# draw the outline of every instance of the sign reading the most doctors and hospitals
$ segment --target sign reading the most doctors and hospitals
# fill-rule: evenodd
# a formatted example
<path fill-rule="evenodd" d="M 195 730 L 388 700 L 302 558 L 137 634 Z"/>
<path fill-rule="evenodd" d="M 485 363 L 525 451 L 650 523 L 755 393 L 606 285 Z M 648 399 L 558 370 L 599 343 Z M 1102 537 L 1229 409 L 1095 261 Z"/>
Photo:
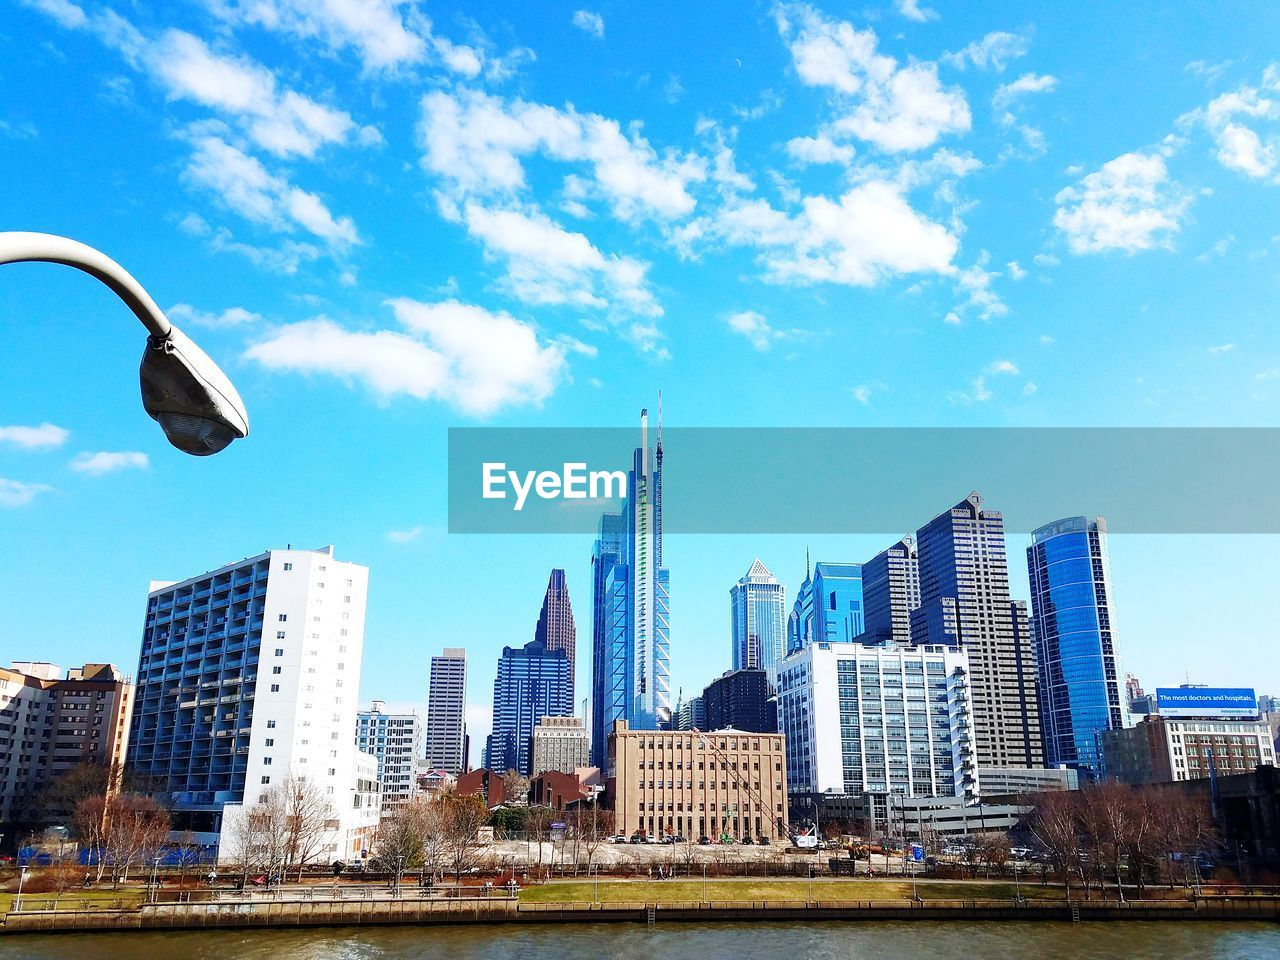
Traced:
<path fill-rule="evenodd" d="M 1183 717 L 1226 718 L 1257 717 L 1258 707 L 1254 688 L 1245 688 L 1174 687 L 1156 689 L 1157 707 L 1160 716 L 1175 718 Z"/>

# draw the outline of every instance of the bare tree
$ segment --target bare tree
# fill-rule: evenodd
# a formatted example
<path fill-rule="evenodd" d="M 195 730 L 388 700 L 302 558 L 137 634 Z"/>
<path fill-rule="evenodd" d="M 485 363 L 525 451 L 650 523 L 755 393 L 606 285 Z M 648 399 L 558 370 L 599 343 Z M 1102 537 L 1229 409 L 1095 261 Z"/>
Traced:
<path fill-rule="evenodd" d="M 117 885 L 127 879 L 133 865 L 157 854 L 164 846 L 170 827 L 169 813 L 151 797 L 135 794 L 119 794 L 106 800 L 106 824 L 104 832 L 104 847 L 111 866 L 113 882 Z"/>
<path fill-rule="evenodd" d="M 615 829 L 613 811 L 599 809 L 598 799 L 585 807 L 579 806 L 576 817 L 576 832 L 581 838 L 582 846 L 586 854 L 588 870 L 593 866 L 595 856 L 601 845 L 606 842 Z"/>
<path fill-rule="evenodd" d="M 382 820 L 377 847 L 380 858 L 405 869 L 414 869 L 424 866 L 428 835 L 438 831 L 433 809 L 434 802 L 424 797 L 416 796 L 398 807 Z"/>
<path fill-rule="evenodd" d="M 508 769 L 502 776 L 505 803 L 509 805 L 520 805 L 527 802 L 528 793 L 530 788 L 530 779 L 514 769 Z"/>
<path fill-rule="evenodd" d="M 439 806 L 439 825 L 443 846 L 443 860 L 454 873 L 455 881 L 460 882 L 461 874 L 473 866 L 478 848 L 479 829 L 488 820 L 488 811 L 482 799 L 477 796 L 459 796 L 455 794 L 445 794 L 436 801 Z"/>
<path fill-rule="evenodd" d="M 319 786 L 305 778 L 289 775 L 279 787 L 283 799 L 286 822 L 286 869 L 295 868 L 300 882 L 304 868 L 323 850 L 325 833 L 339 826 L 331 806 Z"/>
<path fill-rule="evenodd" d="M 1078 805 L 1075 792 L 1056 791 L 1038 794 L 1030 824 L 1032 832 L 1041 845 L 1045 847 L 1056 869 L 1060 871 L 1064 879 L 1068 898 L 1070 898 L 1072 872 L 1081 871 L 1081 842 L 1078 818 Z M 1088 893 L 1087 881 L 1084 881 L 1086 897 Z"/>
<path fill-rule="evenodd" d="M 72 826 L 82 845 L 86 848 L 89 865 L 96 866 L 96 880 L 101 881 L 107 865 L 106 848 L 106 831 L 108 812 L 108 802 L 105 795 L 88 795 L 77 801 L 72 814 Z"/>

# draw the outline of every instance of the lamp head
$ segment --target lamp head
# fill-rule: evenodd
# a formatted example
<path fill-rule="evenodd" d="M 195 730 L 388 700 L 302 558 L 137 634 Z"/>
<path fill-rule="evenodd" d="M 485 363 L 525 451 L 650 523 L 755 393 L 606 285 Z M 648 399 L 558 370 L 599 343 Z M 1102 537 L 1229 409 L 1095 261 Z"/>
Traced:
<path fill-rule="evenodd" d="M 173 326 L 168 337 L 149 336 L 140 368 L 141 390 L 144 410 L 161 425 L 171 445 L 191 455 L 206 456 L 220 452 L 234 440 L 248 435 L 248 417 L 244 405 L 233 385 L 213 361 L 180 330 Z"/>

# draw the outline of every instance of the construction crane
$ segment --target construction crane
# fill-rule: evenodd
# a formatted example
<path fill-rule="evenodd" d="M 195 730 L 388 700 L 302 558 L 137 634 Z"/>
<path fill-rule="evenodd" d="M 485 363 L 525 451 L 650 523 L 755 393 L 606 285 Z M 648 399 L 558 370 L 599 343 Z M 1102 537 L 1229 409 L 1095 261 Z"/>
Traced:
<path fill-rule="evenodd" d="M 723 767 L 754 804 L 757 810 L 762 812 L 768 810 L 769 806 L 763 799 L 759 792 L 752 787 L 750 781 L 741 777 L 725 753 L 716 746 L 713 740 L 697 728 L 693 726 L 692 731 L 700 740 L 704 748 L 710 752 L 715 759 L 719 760 Z M 774 815 L 780 837 L 785 834 L 785 821 L 783 817 Z M 750 732 L 726 730 L 718 733 L 739 736 L 750 736 Z"/>

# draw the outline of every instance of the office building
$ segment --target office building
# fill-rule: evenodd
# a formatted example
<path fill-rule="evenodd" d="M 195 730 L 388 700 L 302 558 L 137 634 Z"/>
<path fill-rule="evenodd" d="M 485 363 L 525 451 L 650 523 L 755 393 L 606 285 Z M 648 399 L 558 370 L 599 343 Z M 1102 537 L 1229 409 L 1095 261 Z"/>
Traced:
<path fill-rule="evenodd" d="M 553 569 L 550 575 L 538 621 L 535 630 L 535 640 L 543 643 L 548 650 L 564 650 L 569 663 L 569 698 L 573 702 L 575 685 L 576 627 L 564 569 Z"/>
<path fill-rule="evenodd" d="M 905 537 L 892 546 L 881 552 L 861 567 L 865 631 L 858 641 L 865 643 L 889 643 L 904 647 L 912 642 L 911 627 L 911 613 L 920 606 L 920 586 L 917 556 L 913 538 Z"/>
<path fill-rule="evenodd" d="M 820 562 L 814 565 L 812 584 L 812 625 L 808 630 L 813 642 L 837 643 L 853 641 L 865 632 L 863 585 L 861 564 Z"/>
<path fill-rule="evenodd" d="M 1020 796 L 1034 793 L 1051 792 L 1080 789 L 1080 775 L 1078 770 L 1064 766 L 1043 769 L 1023 768 L 983 768 L 980 772 L 983 797 Z"/>
<path fill-rule="evenodd" d="M 468 746 L 465 717 L 466 683 L 466 650 L 461 648 L 445 648 L 442 654 L 431 658 L 424 758 L 430 768 L 444 770 L 455 777 L 468 769 Z"/>
<path fill-rule="evenodd" d="M 769 670 L 786 652 L 786 623 L 785 588 L 757 557 L 744 577 L 731 588 L 731 661 L 733 670 L 754 669 Z"/>
<path fill-rule="evenodd" d="M 783 737 L 777 734 L 760 734 L 729 731 L 707 734 L 677 731 L 630 730 L 625 721 L 619 721 L 609 739 L 608 770 L 609 791 L 617 832 L 630 836 L 637 833 L 658 837 L 677 835 L 691 838 L 728 836 L 736 840 L 764 837 L 775 842 L 786 835 L 787 788 Z"/>
<path fill-rule="evenodd" d="M 485 751 L 484 766 L 500 772 L 511 770 L 527 775 L 531 774 L 533 730 L 538 720 L 545 716 L 560 717 L 572 715 L 573 707 L 570 691 L 568 654 L 563 650 L 550 650 L 536 640 L 517 648 L 505 647 L 499 660 L 493 691 L 493 725 Z"/>
<path fill-rule="evenodd" d="M 851 643 L 826 644 L 819 641 L 786 658 L 777 669 L 778 730 L 786 737 L 787 780 L 793 797 L 824 794 L 898 793 L 909 796 L 957 796 L 973 798 L 979 793 L 967 656 L 964 652 L 944 646 L 883 647 Z"/>
<path fill-rule="evenodd" d="M 1104 773 L 1107 778 L 1134 785 L 1180 781 L 1248 772 L 1259 766 L 1274 766 L 1276 754 L 1268 724 L 1255 720 L 1203 719 L 1176 719 L 1154 714 L 1130 727 L 1107 730 L 1101 734 Z"/>
<path fill-rule="evenodd" d="M 1066 764 L 1093 778 L 1101 774 L 1101 732 L 1128 725 L 1128 702 L 1141 687 L 1122 688 L 1120 659 L 1114 636 L 1113 598 L 1106 525 L 1104 518 L 1072 517 L 1035 529 L 1027 554 L 1036 655 L 1039 673 L 1037 686 L 1044 745 L 1044 762 L 1051 766 Z"/>
<path fill-rule="evenodd" d="M 813 582 L 808 553 L 806 550 L 806 575 L 797 593 L 796 599 L 787 621 L 787 654 L 797 651 L 812 642 L 813 610 Z"/>
<path fill-rule="evenodd" d="M 641 443 L 634 453 L 627 479 L 626 497 L 621 514 L 603 516 L 593 552 L 593 625 L 592 733 L 594 763 L 602 766 L 607 736 L 616 721 L 625 719 L 632 729 L 657 729 L 671 722 L 669 576 L 662 557 L 662 498 L 663 452 L 660 408 L 655 448 L 649 449 L 648 411 L 641 411 Z"/>
<path fill-rule="evenodd" d="M 421 724 L 417 713 L 387 713 L 384 702 L 374 700 L 370 709 L 357 714 L 356 744 L 359 751 L 373 755 L 377 760 L 376 775 L 380 788 L 384 813 L 407 801 L 412 797 L 415 787 L 416 768 L 421 739 Z"/>
<path fill-rule="evenodd" d="M 365 618 L 368 568 L 335 559 L 332 546 L 316 550 L 273 550 L 182 581 L 152 584 L 147 605 L 127 761 L 128 768 L 172 809 L 175 831 L 193 833 L 197 841 L 224 860 L 239 855 L 219 838 L 234 835 L 237 818 L 272 789 L 293 780 L 306 780 L 325 800 L 333 813 L 314 859 L 321 863 L 358 856 L 370 846 L 379 818 L 375 758 L 358 753 L 354 740 Z"/>
<path fill-rule="evenodd" d="M 588 766 L 590 762 L 590 738 L 583 719 L 575 716 L 542 716 L 533 731 L 531 771 L 533 775 L 550 771 L 564 773 L 570 773 L 576 769 Z"/>
<path fill-rule="evenodd" d="M 976 736 L 975 751 L 979 767 L 1014 767 L 1037 768 L 1043 766 L 1043 747 L 1036 690 L 1036 668 L 1025 606 L 1010 599 L 1003 515 L 983 508 L 983 498 L 976 492 L 920 529 L 916 538 L 922 605 L 912 614 L 911 633 L 914 644 L 959 646 L 969 657 L 969 683 Z"/>
<path fill-rule="evenodd" d="M 132 714 L 134 691 L 132 683 L 112 664 L 89 664 L 63 672 L 61 668 L 45 662 L 15 661 L 10 669 L 0 668 L 0 824 L 12 846 L 19 825 L 32 828 L 48 814 L 64 816 L 72 811 L 42 810 L 41 794 L 65 772 L 83 763 L 99 764 L 115 771 L 115 787 L 124 761 Z"/>
<path fill-rule="evenodd" d="M 676 712 L 675 729 L 682 731 L 688 731 L 696 729 L 706 729 L 705 705 L 702 696 L 680 701 Z"/>
<path fill-rule="evenodd" d="M 762 669 L 740 669 L 727 672 L 706 687 L 702 697 L 705 725 L 698 729 L 714 731 L 732 728 L 740 731 L 776 733 L 776 704 L 767 671 Z"/>

